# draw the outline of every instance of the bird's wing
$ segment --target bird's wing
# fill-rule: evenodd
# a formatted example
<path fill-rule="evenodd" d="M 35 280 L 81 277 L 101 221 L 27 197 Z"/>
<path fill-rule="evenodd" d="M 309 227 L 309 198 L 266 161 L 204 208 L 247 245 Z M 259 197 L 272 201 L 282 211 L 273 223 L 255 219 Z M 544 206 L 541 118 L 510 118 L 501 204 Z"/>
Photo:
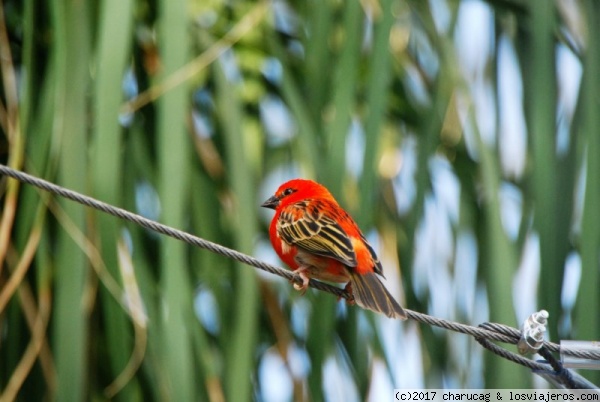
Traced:
<path fill-rule="evenodd" d="M 349 267 L 357 267 L 356 257 L 351 239 L 334 217 L 337 206 L 320 200 L 304 200 L 287 206 L 282 210 L 277 223 L 277 231 L 281 239 L 291 245 L 295 245 L 310 253 L 335 259 Z"/>
<path fill-rule="evenodd" d="M 368 242 L 365 237 L 361 233 L 361 238 L 363 242 L 368 250 L 374 263 L 374 269 L 375 273 L 376 273 L 385 278 L 385 277 L 383 273 L 383 269 L 380 261 L 377 255 L 372 247 Z"/>

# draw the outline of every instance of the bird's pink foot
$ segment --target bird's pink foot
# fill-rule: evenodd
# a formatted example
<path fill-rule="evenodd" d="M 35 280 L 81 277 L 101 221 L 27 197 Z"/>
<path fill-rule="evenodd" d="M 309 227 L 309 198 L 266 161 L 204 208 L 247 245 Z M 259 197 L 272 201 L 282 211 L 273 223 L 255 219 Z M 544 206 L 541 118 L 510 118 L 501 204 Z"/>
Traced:
<path fill-rule="evenodd" d="M 344 289 L 346 292 L 352 296 L 352 299 L 348 299 L 346 300 L 347 304 L 352 305 L 356 304 L 355 303 L 355 301 L 353 297 L 352 287 L 352 283 L 350 282 L 348 282 Z M 341 297 L 339 297 L 338 300 L 341 299 Z"/>
<path fill-rule="evenodd" d="M 303 296 L 308 288 L 310 279 L 310 278 L 305 271 L 309 268 L 306 267 L 299 267 L 295 272 L 302 280 L 302 284 L 299 284 L 295 282 L 293 282 L 293 286 L 296 290 L 300 291 Z"/>

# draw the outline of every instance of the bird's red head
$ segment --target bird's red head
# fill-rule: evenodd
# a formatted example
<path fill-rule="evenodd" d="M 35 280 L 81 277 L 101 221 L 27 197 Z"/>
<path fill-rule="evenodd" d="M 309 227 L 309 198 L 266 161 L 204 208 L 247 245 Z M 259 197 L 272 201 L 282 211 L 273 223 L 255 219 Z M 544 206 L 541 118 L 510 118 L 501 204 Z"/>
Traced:
<path fill-rule="evenodd" d="M 282 207 L 301 200 L 312 198 L 321 198 L 334 200 L 334 199 L 330 192 L 323 186 L 318 183 L 311 180 L 301 179 L 293 179 L 281 185 L 272 197 L 265 201 L 261 206 L 266 208 L 270 208 L 276 210 Z"/>

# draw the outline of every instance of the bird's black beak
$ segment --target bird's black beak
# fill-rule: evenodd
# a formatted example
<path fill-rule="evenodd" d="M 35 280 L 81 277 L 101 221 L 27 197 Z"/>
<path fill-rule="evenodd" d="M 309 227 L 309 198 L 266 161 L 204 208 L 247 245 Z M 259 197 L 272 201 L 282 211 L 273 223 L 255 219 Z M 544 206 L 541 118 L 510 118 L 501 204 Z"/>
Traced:
<path fill-rule="evenodd" d="M 261 207 L 269 208 L 272 209 L 276 209 L 276 208 L 279 204 L 280 200 L 276 196 L 272 196 L 263 203 L 262 202 Z"/>

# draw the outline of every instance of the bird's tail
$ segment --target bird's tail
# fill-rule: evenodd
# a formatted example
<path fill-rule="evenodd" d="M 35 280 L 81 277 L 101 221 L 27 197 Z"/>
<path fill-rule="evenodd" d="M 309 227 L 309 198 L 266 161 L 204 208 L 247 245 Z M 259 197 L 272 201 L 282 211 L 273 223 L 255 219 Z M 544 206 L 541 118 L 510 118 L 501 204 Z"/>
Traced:
<path fill-rule="evenodd" d="M 407 317 L 406 313 L 384 286 L 375 273 L 360 274 L 355 272 L 349 272 L 350 276 L 350 281 L 354 298 L 357 304 L 362 307 L 373 311 L 382 313 L 391 318 L 398 318 L 404 321 Z"/>

